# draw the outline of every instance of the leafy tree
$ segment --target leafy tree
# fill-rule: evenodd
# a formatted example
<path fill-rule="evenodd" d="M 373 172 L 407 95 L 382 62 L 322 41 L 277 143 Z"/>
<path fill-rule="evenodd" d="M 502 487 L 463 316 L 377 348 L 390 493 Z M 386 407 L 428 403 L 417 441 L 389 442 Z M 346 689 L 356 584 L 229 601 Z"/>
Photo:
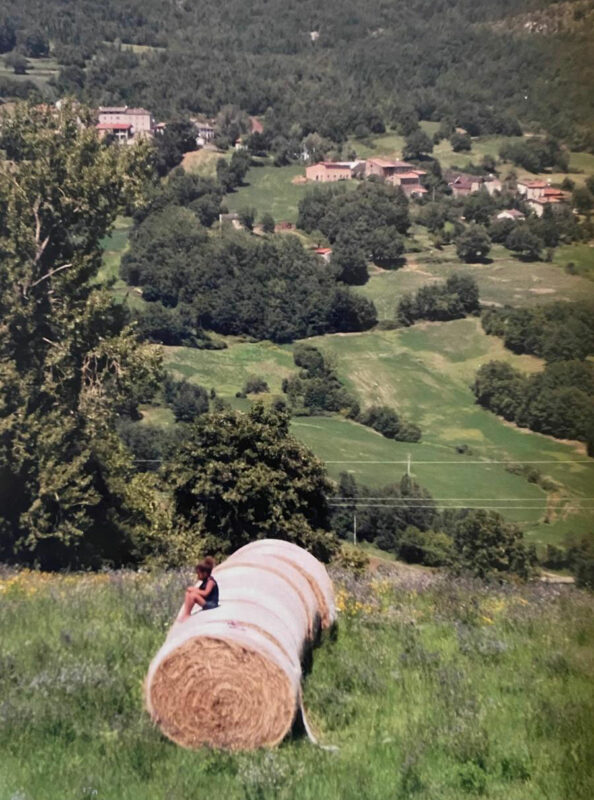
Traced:
<path fill-rule="evenodd" d="M 534 260 L 539 258 L 543 243 L 541 239 L 533 233 L 527 225 L 524 224 L 515 226 L 507 238 L 505 244 L 506 248 L 513 251 L 528 260 Z"/>
<path fill-rule="evenodd" d="M 16 44 L 16 33 L 14 24 L 9 18 L 4 18 L 0 23 L 0 54 L 9 52 L 15 48 Z"/>
<path fill-rule="evenodd" d="M 21 46 L 25 55 L 31 58 L 39 58 L 49 56 L 49 39 L 38 29 L 27 32 L 21 42 Z"/>
<path fill-rule="evenodd" d="M 174 414 L 176 422 L 191 422 L 198 416 L 205 413 L 209 410 L 209 403 L 208 394 L 205 388 L 199 385 L 193 384 L 186 380 L 176 381 L 168 377 L 165 386 L 165 397 Z"/>
<path fill-rule="evenodd" d="M 364 251 L 358 244 L 354 237 L 343 235 L 336 242 L 334 246 L 331 258 L 331 264 L 336 269 L 338 280 L 349 285 L 362 285 L 366 283 L 369 277 L 367 269 L 367 265 Z"/>
<path fill-rule="evenodd" d="M 402 420 L 394 410 L 387 406 L 379 406 L 375 405 L 368 408 L 357 417 L 357 421 L 364 425 L 368 426 L 381 433 L 384 437 L 400 441 L 417 442 L 421 440 L 421 431 L 419 427 L 409 422 Z"/>
<path fill-rule="evenodd" d="M 199 417 L 191 427 L 187 438 L 167 466 L 165 476 L 173 497 L 175 518 L 202 549 L 226 554 L 255 539 L 270 537 L 286 539 L 306 548 L 319 558 L 327 561 L 337 548 L 331 530 L 326 496 L 329 486 L 322 463 L 289 433 L 289 412 L 266 409 L 258 403 L 246 414 L 228 410 Z"/>
<path fill-rule="evenodd" d="M 403 149 L 403 157 L 406 159 L 418 159 L 427 154 L 433 152 L 433 143 L 430 137 L 420 128 L 407 135 L 405 141 L 405 145 Z"/>
<path fill-rule="evenodd" d="M 25 75 L 30 66 L 29 61 L 21 54 L 15 51 L 10 53 L 4 57 L 4 62 L 7 67 L 13 69 L 14 74 L 19 75 Z"/>
<path fill-rule="evenodd" d="M 371 253 L 373 260 L 377 265 L 387 269 L 392 269 L 402 263 L 402 259 L 404 252 L 404 243 L 402 238 L 395 227 L 385 226 L 376 229 L 371 235 L 370 239 Z"/>
<path fill-rule="evenodd" d="M 421 287 L 415 295 L 404 295 L 399 302 L 397 310 L 397 318 L 400 324 L 406 326 L 413 324 L 418 319 L 426 319 L 440 321 L 460 318 L 468 314 L 476 314 L 480 308 L 478 287 L 472 277 L 455 273 L 443 283 Z"/>
<path fill-rule="evenodd" d="M 130 456 L 114 430 L 119 415 L 133 411 L 140 395 L 149 392 L 158 375 L 158 355 L 140 346 L 126 322 L 126 310 L 108 293 L 97 288 L 94 278 L 101 263 L 100 243 L 120 210 L 140 201 L 149 172 L 150 149 L 144 145 L 124 149 L 99 143 L 94 129 L 78 125 L 84 110 L 65 107 L 59 112 L 20 106 L 3 123 L 1 136 L 11 143 L 11 160 L 0 163 L 0 319 L 0 558 L 40 563 L 44 568 L 123 563 L 137 559 L 150 547 L 153 501 L 149 486 L 136 480 Z"/>
<path fill-rule="evenodd" d="M 450 143 L 454 152 L 469 152 L 472 147 L 472 139 L 468 133 L 464 133 L 454 132 L 450 137 Z"/>
<path fill-rule="evenodd" d="M 275 221 L 271 214 L 267 213 L 263 215 L 261 222 L 262 230 L 265 233 L 270 234 L 274 233 L 275 229 Z"/>
<path fill-rule="evenodd" d="M 163 176 L 180 163 L 185 152 L 196 150 L 196 129 L 193 123 L 188 120 L 179 119 L 168 123 L 165 128 L 154 140 L 157 152 L 156 164 L 159 174 Z"/>
<path fill-rule="evenodd" d="M 491 245 L 491 241 L 487 232 L 482 226 L 476 225 L 471 225 L 459 236 L 456 242 L 456 249 L 458 257 L 467 262 L 476 262 L 484 261 L 490 251 Z"/>
<path fill-rule="evenodd" d="M 524 578 L 530 577 L 534 571 L 535 559 L 533 552 L 527 548 L 523 540 L 523 534 L 517 526 L 506 522 L 500 514 L 492 511 L 474 510 L 467 513 L 456 525 L 453 532 L 453 538 L 457 561 L 460 567 L 482 578 L 503 573 L 512 573 Z"/>
<path fill-rule="evenodd" d="M 253 394 L 266 393 L 270 391 L 267 382 L 262 377 L 254 376 L 247 379 L 244 384 L 243 391 L 244 394 Z"/>
<path fill-rule="evenodd" d="M 591 212 L 594 207 L 594 196 L 587 185 L 581 187 L 577 187 L 573 190 L 572 197 L 572 203 L 575 209 L 581 214 L 587 214 Z"/>
<path fill-rule="evenodd" d="M 239 211 L 239 220 L 243 227 L 249 231 L 253 231 L 254 224 L 257 214 L 256 208 L 250 207 L 246 207 Z"/>

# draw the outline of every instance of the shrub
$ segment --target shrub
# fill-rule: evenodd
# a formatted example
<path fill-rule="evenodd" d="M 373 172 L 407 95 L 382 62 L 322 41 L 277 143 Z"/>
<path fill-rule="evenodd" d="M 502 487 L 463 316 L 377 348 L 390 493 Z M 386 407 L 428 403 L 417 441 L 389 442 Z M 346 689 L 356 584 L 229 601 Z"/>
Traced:
<path fill-rule="evenodd" d="M 254 376 L 248 378 L 244 384 L 242 392 L 243 391 L 244 395 L 253 394 L 265 393 L 269 392 L 269 387 L 266 381 L 262 377 Z"/>

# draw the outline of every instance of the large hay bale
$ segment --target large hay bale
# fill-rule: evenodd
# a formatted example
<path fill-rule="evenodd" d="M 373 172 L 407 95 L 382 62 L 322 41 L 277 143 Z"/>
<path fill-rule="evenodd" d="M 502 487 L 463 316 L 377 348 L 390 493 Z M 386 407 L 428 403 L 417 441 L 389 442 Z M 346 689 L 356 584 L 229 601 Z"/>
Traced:
<path fill-rule="evenodd" d="M 334 605 L 331 582 L 323 565 L 300 547 L 278 540 L 262 540 L 242 548 L 213 572 L 219 585 L 220 607 L 209 611 L 196 610 L 186 622 L 173 624 L 163 645 L 151 663 L 146 682 L 146 697 L 148 710 L 165 735 L 184 747 L 195 748 L 205 745 L 236 750 L 276 745 L 287 735 L 300 706 L 301 658 L 310 646 L 320 621 L 327 627 L 334 618 Z"/>

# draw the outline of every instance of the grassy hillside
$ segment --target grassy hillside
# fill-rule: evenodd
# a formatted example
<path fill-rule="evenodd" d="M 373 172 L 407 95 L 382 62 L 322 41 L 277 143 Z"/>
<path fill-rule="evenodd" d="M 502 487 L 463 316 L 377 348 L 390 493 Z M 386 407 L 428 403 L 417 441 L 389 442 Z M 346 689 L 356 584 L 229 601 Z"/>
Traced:
<path fill-rule="evenodd" d="M 581 447 L 516 428 L 476 405 L 470 386 L 479 365 L 493 359 L 506 360 L 525 372 L 539 370 L 542 362 L 530 356 L 517 356 L 504 349 L 499 338 L 486 336 L 476 318 L 445 323 L 426 323 L 409 329 L 320 337 L 310 340 L 333 358 L 338 374 L 364 405 L 386 403 L 423 428 L 423 441 L 417 444 L 392 442 L 369 429 L 340 417 L 296 418 L 293 423 L 294 433 L 326 461 L 331 476 L 349 470 L 362 482 L 376 487 L 401 479 L 409 452 L 413 461 L 413 473 L 446 506 L 485 505 L 499 509 L 506 517 L 523 523 L 529 537 L 537 541 L 561 541 L 567 533 L 591 533 L 591 515 L 587 510 L 594 486 L 594 460 L 587 459 Z M 232 342 L 226 351 L 192 351 L 185 348 L 164 348 L 166 368 L 207 387 L 215 386 L 221 396 L 231 400 L 250 374 L 266 378 L 272 394 L 280 395 L 282 378 L 294 371 L 290 347 L 261 343 Z M 532 465 L 555 482 L 556 489 L 547 493 L 521 475 L 513 474 L 505 466 L 509 462 L 552 462 Z M 455 448 L 464 445 L 469 449 L 463 456 Z"/>
<path fill-rule="evenodd" d="M 484 796 L 509 800 L 589 800 L 593 788 L 590 755 L 593 746 L 592 659 L 594 640 L 593 598 L 573 589 L 543 586 L 494 587 L 436 576 L 424 571 L 396 567 L 386 576 L 360 580 L 334 572 L 340 616 L 336 639 L 327 638 L 315 652 L 313 668 L 305 682 L 305 703 L 310 721 L 323 742 L 338 746 L 338 752 L 324 752 L 301 738 L 289 739 L 277 750 L 234 755 L 211 751 L 187 752 L 162 738 L 143 710 L 142 684 L 150 659 L 160 645 L 188 578 L 177 573 L 137 574 L 123 572 L 94 575 L 3 574 L 0 581 L 0 634 L 2 641 L 0 755 L 0 797 L 13 800 L 138 800 L 211 796 L 237 800 L 380 800 L 395 798 L 456 800 Z"/>
<path fill-rule="evenodd" d="M 257 209 L 257 219 L 261 218 L 264 213 L 270 213 L 276 221 L 287 221 L 295 223 L 297 219 L 299 202 L 310 187 L 306 184 L 295 184 L 291 181 L 298 176 L 304 175 L 304 167 L 300 165 L 292 165 L 284 167 L 275 167 L 270 165 L 252 167 L 247 174 L 244 185 L 224 200 L 230 211 L 239 211 L 244 208 L 250 207 Z"/>

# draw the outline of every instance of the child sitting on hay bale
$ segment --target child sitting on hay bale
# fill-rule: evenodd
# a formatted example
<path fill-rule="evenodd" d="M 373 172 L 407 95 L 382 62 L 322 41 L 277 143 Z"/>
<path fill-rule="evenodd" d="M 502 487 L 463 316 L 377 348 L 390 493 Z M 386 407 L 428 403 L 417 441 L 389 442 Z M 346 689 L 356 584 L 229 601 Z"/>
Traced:
<path fill-rule="evenodd" d="M 187 588 L 184 602 L 184 606 L 177 620 L 180 623 L 186 621 L 190 616 L 194 605 L 199 605 L 203 611 L 210 610 L 218 607 L 219 593 L 217 581 L 211 575 L 215 565 L 214 559 L 208 556 L 196 566 L 197 577 L 201 582 L 199 587 L 192 586 Z"/>

